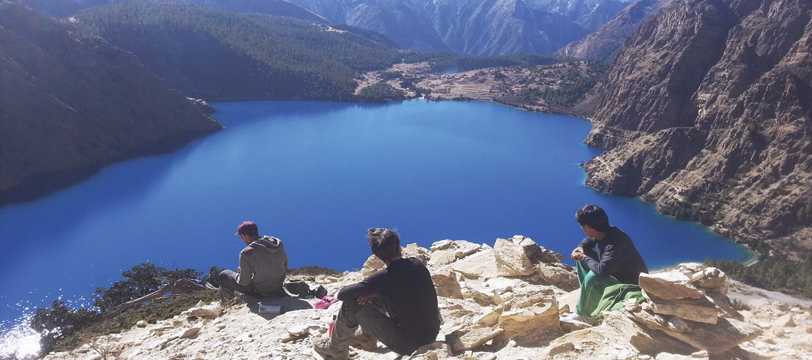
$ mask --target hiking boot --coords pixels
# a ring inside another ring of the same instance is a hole
[[[355,336],[348,341],[348,345],[359,349],[368,350],[372,350],[377,349],[377,339],[372,336],[364,334],[360,327],[355,331]]]
[[[331,346],[330,338],[323,338],[314,338],[312,341],[314,350],[321,356],[326,360],[349,360],[349,350],[347,346],[342,350],[337,350]]]

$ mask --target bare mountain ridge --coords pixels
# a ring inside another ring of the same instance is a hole
[[[296,18],[321,23],[344,24],[382,33],[403,48],[432,51],[444,51],[468,55],[501,55],[519,52],[549,54],[569,43],[583,37],[609,20],[633,0],[493,0],[478,2],[456,0],[439,2],[426,0],[278,0],[271,1],[258,0],[180,0],[184,3],[243,13],[262,13]],[[64,17],[83,9],[115,3],[142,2],[147,0],[19,0],[24,4],[53,16]],[[156,0],[166,2],[171,0]]]
[[[613,18],[585,37],[569,44],[555,52],[554,55],[563,57],[594,60],[611,62],[622,47],[627,38],[634,33],[642,21],[659,11],[666,1],[656,0],[641,0],[626,7]]]
[[[423,50],[437,50],[469,55],[497,55],[521,52],[549,54],[568,43],[581,38],[610,19],[630,1],[624,0],[493,0],[481,2],[462,1],[390,0],[335,1],[331,0],[291,0],[297,4],[323,16],[334,23],[342,23],[382,33],[404,48]]]
[[[195,137],[219,130],[222,126],[206,114],[204,108],[168,88],[131,54],[114,47],[100,38],[81,36],[67,26],[18,4],[2,1],[0,5],[0,35],[3,45],[0,49],[0,106],[3,110],[0,119],[0,189],[3,203],[29,200],[81,179],[110,162],[141,154],[172,149]]]
[[[610,150],[585,165],[588,185],[607,193],[639,196],[658,204],[661,211],[678,217],[699,221],[720,233],[744,242],[768,239],[773,246],[792,254],[812,252],[812,75],[812,3],[801,0],[723,1],[713,0],[669,0],[660,13],[646,20],[626,44],[605,76],[592,91],[598,110],[591,117],[595,125],[586,143]]]

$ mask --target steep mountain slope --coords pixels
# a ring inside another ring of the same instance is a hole
[[[350,100],[357,83],[353,78],[355,71],[382,68],[399,58],[397,49],[377,38],[350,28],[340,28],[283,17],[255,14],[241,14],[186,4],[158,2],[129,2],[88,9],[78,13],[72,19],[79,28],[105,38],[113,44],[137,55],[147,66],[172,87],[189,96],[207,99],[247,99],[298,98]]]
[[[0,48],[0,129],[0,189],[3,203],[34,198],[83,177],[109,162],[134,155],[161,150],[168,145],[176,146],[192,138],[221,129],[221,125],[206,115],[202,108],[164,85],[132,55],[98,38],[80,36],[70,28],[19,4],[3,1],[0,5],[0,38],[3,44]]]
[[[18,0],[26,5],[53,16],[62,17],[71,15],[82,9],[115,3],[154,1],[184,3],[243,13],[261,13],[296,18],[313,22],[325,22],[325,18],[334,24],[345,24],[381,33],[394,41],[401,47],[420,50],[445,51],[469,55],[500,55],[520,52],[549,54],[568,43],[579,39],[604,24],[633,0],[490,0],[482,2],[463,1],[397,0],[179,0]]]
[[[642,21],[660,10],[662,4],[667,2],[660,0],[642,0],[628,6],[594,32],[581,39],[571,43],[556,51],[553,55],[564,57],[605,61],[611,61],[621,48],[628,37],[632,35]]]
[[[525,0],[530,7],[564,15],[582,27],[590,31],[594,31],[610,20],[630,3],[633,3],[638,0],[617,0],[613,1],[599,0]]]
[[[670,0],[661,12],[645,21],[629,40],[604,78],[594,89],[599,104],[593,118],[595,126],[586,142],[610,150],[585,165],[588,185],[609,193],[641,196],[658,204],[662,212],[712,225],[716,231],[742,241],[770,240],[772,245],[791,254],[812,251],[812,82],[812,2],[801,0],[723,1],[719,0]]]
[[[629,0],[490,0],[486,1],[376,0],[290,0],[336,23],[343,23],[382,33],[404,48],[423,50],[438,50],[470,55],[495,55],[522,52],[549,54],[568,43],[579,39],[611,18],[627,4]]]

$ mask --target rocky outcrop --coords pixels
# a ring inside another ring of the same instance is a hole
[[[733,308],[727,295],[728,287],[726,275],[717,269],[699,264],[680,264],[676,269],[652,274],[641,274],[640,283],[646,302],[640,303],[635,299],[627,299],[622,310],[602,313],[604,319],[600,326],[571,332],[553,341],[549,349],[582,347],[589,334],[601,333],[618,335],[624,340],[622,345],[615,346],[625,350],[624,358],[632,358],[640,354],[656,355],[656,359],[686,356],[690,358],[751,358],[738,346],[758,338],[763,332],[763,327],[744,321],[743,315]]]
[[[698,264],[683,264],[676,270],[655,274],[641,274],[640,285],[648,301],[639,306],[634,303],[627,304],[624,314],[647,328],[660,331],[697,349],[706,351],[712,354],[724,353],[744,342],[752,340],[762,334],[762,329],[756,325],[743,322],[743,316],[734,309],[726,296],[727,290],[724,273],[714,268],[708,268]]]
[[[79,35],[70,27],[15,3],[4,1],[0,5],[0,37],[3,45],[0,49],[0,129],[0,189],[3,203],[29,200],[79,180],[110,162],[141,154],[170,150],[193,138],[219,130],[223,127],[207,115],[201,106],[168,88],[132,55],[99,38]]]
[[[599,104],[592,118],[594,127],[586,142],[609,150],[585,165],[588,185],[608,193],[639,196],[658,205],[663,213],[702,222],[722,234],[744,242],[773,238],[773,245],[790,253],[811,251],[812,243],[807,235],[812,224],[812,93],[812,2],[793,0],[730,1],[702,0],[668,0],[659,13],[646,20],[628,41],[603,79],[593,90]]]
[[[558,314],[567,311],[578,293],[561,290],[571,286],[569,279],[575,276],[572,268],[560,263],[561,255],[545,249],[526,237],[516,236],[508,239],[497,239],[495,247],[458,240],[437,241],[428,249],[412,244],[404,248],[404,256],[415,256],[427,264],[435,283],[442,320],[438,341],[420,348],[407,358],[428,360],[451,359],[733,359],[773,358],[779,352],[787,358],[802,358],[812,352],[803,338],[812,323],[812,314],[798,307],[762,305],[752,311],[760,316],[759,325],[744,320],[743,315],[731,307],[728,297],[729,282],[723,272],[698,264],[684,264],[672,270],[646,275],[640,281],[648,300],[640,304],[633,298],[621,310],[604,312],[602,324],[570,331]],[[71,352],[50,354],[45,359],[88,359],[107,356],[123,359],[190,357],[201,359],[244,358],[302,359],[312,354],[311,338],[326,336],[332,316],[337,313],[340,302],[321,310],[314,306],[318,299],[287,298],[260,301],[264,304],[283,306],[288,311],[271,315],[259,314],[254,300],[245,305],[222,308],[216,303],[200,303],[177,317],[152,324],[141,322],[128,331],[95,339]],[[383,264],[370,258],[360,270],[336,276],[318,276],[307,280],[325,287],[332,294],[382,268]],[[363,347],[350,346],[351,359],[395,359],[383,345],[366,343]],[[481,275],[454,270],[471,258],[488,270]],[[541,277],[542,269],[565,273],[570,277],[561,282],[550,282]],[[536,271],[520,271],[523,275],[496,275],[497,269],[531,269]],[[698,301],[704,301],[701,317],[695,311]],[[776,344],[785,344],[788,349],[776,349]]]

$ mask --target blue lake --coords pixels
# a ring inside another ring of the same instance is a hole
[[[94,290],[122,279],[121,272],[146,261],[165,267],[193,268],[206,273],[211,266],[235,269],[243,243],[234,234],[239,223],[249,219],[258,222],[260,233],[276,236],[285,243],[291,267],[318,265],[344,271],[360,268],[370,252],[365,239],[367,227],[397,228],[403,244],[416,243],[426,247],[442,239],[460,239],[493,245],[495,239],[525,234],[541,245],[566,255],[584,236],[574,219],[576,209],[591,202],[606,208],[610,221],[630,234],[651,269],[709,258],[747,260],[751,252],[694,224],[679,221],[659,215],[653,206],[635,199],[601,194],[582,185],[585,177],[580,165],[601,152],[582,143],[592,126],[586,119],[530,112],[483,102],[430,102],[417,100],[385,105],[285,101],[217,103],[215,116],[227,129],[196,141],[173,153],[136,159],[109,166],[88,180],[33,202],[0,208],[0,274],[0,318],[4,332],[24,320],[23,315],[59,299],[75,306],[91,303]]]

